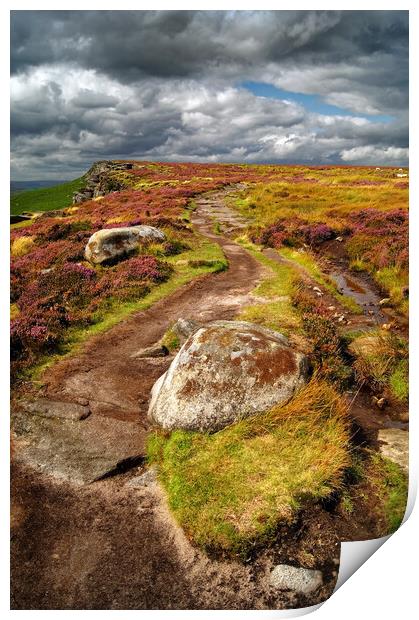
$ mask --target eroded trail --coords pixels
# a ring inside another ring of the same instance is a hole
[[[136,313],[105,333],[92,338],[79,354],[56,364],[44,377],[47,397],[68,400],[88,400],[92,414],[143,423],[150,389],[155,380],[167,369],[171,359],[163,358],[133,358],[136,352],[157,342],[172,323],[180,317],[190,318],[203,323],[217,319],[232,319],[245,304],[254,303],[251,293],[262,277],[263,268],[247,251],[224,236],[214,234],[211,230],[213,213],[222,208],[224,196],[229,192],[225,190],[212,193],[196,200],[198,206],[191,220],[195,229],[220,245],[229,263],[229,268],[225,272],[203,276],[180,288],[174,293],[158,302],[145,311]],[[238,217],[235,227],[242,225]]]
[[[61,401],[88,403],[92,413],[87,419],[78,422],[27,416],[18,417],[13,470],[12,537],[12,609],[187,609],[270,609],[288,607],[298,602],[293,593],[277,593],[269,584],[269,572],[275,559],[266,553],[249,565],[211,560],[191,546],[172,518],[158,484],[134,483],[142,469],[121,473],[121,468],[142,462],[148,426],[146,412],[151,385],[169,366],[170,358],[135,359],[131,355],[159,340],[171,323],[180,317],[205,321],[234,318],[244,305],[256,302],[250,294],[264,274],[263,269],[245,250],[224,236],[213,234],[212,213],[226,225],[220,214],[227,216],[231,229],[243,225],[239,217],[224,209],[223,200],[227,192],[223,191],[198,198],[193,223],[197,230],[220,244],[229,262],[229,269],[225,272],[200,278],[145,311],[136,314],[107,332],[91,339],[78,355],[60,362],[45,374],[44,396]],[[328,596],[333,588],[336,574],[332,572],[314,602]],[[339,545],[335,535],[324,532],[324,547],[334,549],[338,558]],[[103,479],[107,471],[121,475]]]

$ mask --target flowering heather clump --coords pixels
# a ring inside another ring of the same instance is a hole
[[[124,301],[138,299],[148,292],[150,285],[166,281],[173,269],[167,264],[151,256],[142,256],[124,261],[113,267],[98,271],[79,263],[65,262],[42,272],[24,287],[22,283],[22,273],[15,265],[12,274],[13,297],[20,312],[11,324],[12,346],[12,359],[18,362],[18,367],[22,366],[23,358],[26,357],[26,363],[32,363],[40,353],[50,351],[63,340],[67,327],[90,323],[94,312],[109,298],[116,298]]]
[[[331,227],[324,223],[310,223],[298,218],[293,218],[286,220],[279,220],[275,223],[265,228],[259,236],[253,235],[253,241],[269,247],[277,248],[284,246],[298,247],[304,244],[314,246],[321,244],[321,243],[334,237],[336,233]]]
[[[376,269],[380,269],[390,266],[397,266],[407,270],[408,260],[408,213],[402,209],[384,212],[373,209],[367,209],[354,214],[348,218],[352,229],[352,235],[346,246],[351,258],[360,258]]]
[[[152,256],[141,256],[126,261],[120,264],[115,276],[114,275],[113,282],[116,287],[129,285],[132,282],[145,281],[157,283],[167,280],[173,270],[168,264],[161,261]]]
[[[322,223],[312,224],[307,225],[302,228],[302,233],[305,240],[306,244],[311,245],[318,245],[325,241],[333,238],[336,234],[332,228],[326,224]]]

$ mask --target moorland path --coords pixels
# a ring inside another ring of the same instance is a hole
[[[224,199],[235,190],[229,188],[202,195],[195,200],[197,207],[191,218],[195,229],[210,240],[219,244],[230,265],[226,271],[202,276],[181,287],[146,310],[135,313],[109,330],[89,339],[80,352],[55,364],[43,377],[45,395],[52,398],[70,401],[87,400],[92,414],[112,417],[124,421],[139,421],[143,427],[147,425],[146,413],[151,386],[165,372],[172,358],[139,358],[133,357],[137,352],[158,342],[170,326],[180,317],[206,323],[213,320],[234,318],[245,305],[256,302],[251,293],[263,276],[264,269],[246,250],[224,235],[213,233],[213,222],[222,212],[229,222],[229,231],[246,227],[243,219],[225,206]]]
[[[204,323],[216,319],[233,319],[244,305],[255,302],[250,293],[264,275],[264,269],[245,250],[225,236],[213,233],[213,218],[220,220],[227,229],[241,229],[245,222],[223,205],[230,189],[200,196],[192,222],[197,230],[220,245],[229,262],[228,271],[198,278],[147,310],[133,315],[105,333],[90,339],[81,352],[60,362],[45,373],[44,397],[71,402],[88,402],[92,414],[84,421],[39,420],[28,429],[26,419],[15,440],[12,473],[12,534],[11,557],[12,581],[11,608],[16,609],[279,609],[298,603],[293,593],[272,591],[268,577],[274,561],[269,551],[247,566],[239,562],[212,560],[191,545],[172,517],[161,489],[154,481],[145,484],[136,482],[144,467],[112,472],[120,475],[95,478],[97,472],[106,472],[124,446],[130,456],[144,456],[148,425],[146,414],[150,389],[155,380],[167,369],[171,358],[137,359],[130,357],[133,353],[158,341],[173,321],[180,317],[191,318]],[[333,532],[323,529],[324,548],[332,549],[338,563],[339,545]],[[334,588],[335,573],[329,575],[315,602],[328,596]],[[103,452],[110,452],[110,461],[103,461]]]
[[[58,363],[45,373],[44,395],[51,399],[88,403],[92,413],[87,419],[79,422],[52,420],[37,421],[35,429],[24,427],[16,440],[12,476],[12,609],[281,609],[293,606],[314,604],[330,595],[334,587],[339,561],[340,545],[333,518],[320,509],[305,519],[304,534],[299,524],[288,535],[285,558],[293,547],[300,549],[303,537],[316,541],[316,555],[319,565],[326,560],[334,567],[325,576],[324,586],[312,600],[298,600],[293,592],[276,592],[269,586],[269,572],[279,558],[268,548],[247,564],[210,559],[191,545],[172,517],[161,489],[154,480],[142,482],[143,463],[138,469],[127,458],[128,471],[112,467],[123,445],[127,456],[142,458],[149,429],[146,414],[151,385],[170,365],[171,358],[131,358],[134,353],[157,342],[170,325],[179,317],[192,318],[203,323],[216,319],[233,319],[245,305],[256,302],[251,292],[266,273],[245,249],[231,241],[228,234],[246,226],[244,220],[225,204],[225,198],[235,189],[230,188],[197,197],[192,222],[198,231],[221,246],[229,262],[228,271],[198,278],[143,312],[136,313],[107,332],[90,339],[81,352]],[[341,536],[345,540],[370,538],[369,525],[350,532]],[[34,448],[21,459],[19,452],[27,450],[32,429],[34,433]],[[109,478],[95,475],[108,469],[114,475]],[[223,233],[216,235],[214,222],[220,222]],[[267,256],[279,261],[278,255],[268,251]],[[28,467],[31,462],[39,468]]]

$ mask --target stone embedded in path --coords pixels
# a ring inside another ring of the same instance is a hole
[[[143,225],[138,226],[104,229],[94,233],[90,238],[85,249],[85,258],[92,263],[97,264],[114,260],[119,257],[124,256],[144,243],[153,242],[161,242],[165,240],[165,234],[155,227]]]
[[[165,357],[169,355],[169,351],[166,346],[157,344],[158,345],[153,345],[140,350],[132,354],[130,358],[137,359],[144,358]]]
[[[279,590],[292,590],[306,596],[314,593],[317,589],[323,585],[323,576],[321,571],[302,568],[298,568],[284,564],[280,564],[275,566],[270,575],[270,585]]]
[[[381,444],[380,451],[383,456],[396,463],[407,472],[409,467],[409,433],[405,430],[394,428],[390,428],[386,429],[378,430],[378,440]]]
[[[183,342],[190,336],[196,332],[201,326],[201,324],[191,319],[187,319],[180,317],[174,324],[171,329],[182,342]]]
[[[303,385],[307,377],[308,367],[306,357],[301,353],[291,348],[286,338],[281,334],[251,323],[236,321],[218,321],[201,328],[190,336],[174,359],[168,370],[153,386],[151,402],[149,408],[149,418],[165,429],[181,429],[205,432],[218,430],[245,417],[268,410],[275,404],[289,401],[296,389]]]
[[[144,453],[144,433],[138,425],[132,422],[123,422],[116,419],[93,415],[79,422],[54,418],[46,418],[26,413],[16,413],[12,415],[14,455],[16,461],[56,478],[79,484],[90,483],[129,464],[139,463]]]
[[[144,489],[145,488],[154,488],[157,484],[157,473],[155,467],[151,467],[142,473],[132,478],[125,484],[125,487],[130,488]]]
[[[21,401],[20,405],[29,413],[48,418],[60,418],[75,421],[79,421],[87,418],[90,414],[90,410],[88,406],[84,406],[80,404],[60,401],[55,401],[44,398],[39,398],[33,401]]]

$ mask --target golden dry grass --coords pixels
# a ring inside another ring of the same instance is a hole
[[[345,469],[350,463],[349,436],[345,405],[333,388],[325,382],[314,378],[289,403],[275,407],[263,414],[239,422],[211,435],[176,430],[168,438],[160,434],[151,435],[148,446],[149,461],[159,463],[160,478],[166,490],[170,507],[187,534],[199,545],[206,549],[230,553],[245,553],[249,545],[268,539],[280,524],[292,522],[299,510],[307,504],[327,497],[342,484]]]
[[[11,246],[11,255],[14,257],[20,257],[25,255],[30,252],[34,248],[35,242],[36,237],[32,236],[23,236],[14,240]]]

